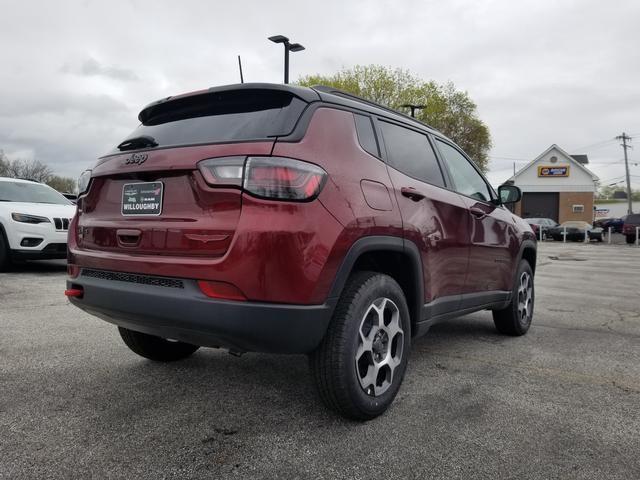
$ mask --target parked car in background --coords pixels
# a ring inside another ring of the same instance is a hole
[[[243,84],[209,89],[153,102],[139,113],[140,127],[81,177],[78,211],[70,230],[67,296],[74,305],[118,326],[123,341],[134,353],[155,361],[173,361],[188,357],[202,346],[225,348],[237,354],[249,351],[309,354],[313,378],[326,405],[349,418],[364,420],[382,414],[393,400],[402,382],[413,338],[421,336],[436,322],[478,310],[491,310],[498,332],[520,336],[528,331],[533,316],[536,242],[528,225],[504,206],[521,200],[519,188],[503,184],[496,193],[467,155],[441,133],[414,119],[340,91],[322,87],[310,88],[265,84]]]
[[[602,228],[595,227],[587,222],[581,221],[567,221],[549,230],[549,234],[555,241],[562,241],[565,230],[566,232],[566,239],[569,241],[585,241],[585,230],[589,241],[594,240],[601,242],[603,241]]]
[[[67,236],[70,223],[75,213],[75,206],[61,194],[47,185],[32,181],[0,177],[0,270],[8,268],[12,260],[47,259],[64,259],[67,254]]]
[[[542,240],[546,240],[548,235],[548,231],[552,228],[556,227],[559,224],[552,219],[548,218],[525,218],[524,221],[528,223],[531,227],[535,234],[537,239],[541,239],[540,233],[540,229],[542,229]]]
[[[634,243],[636,239],[636,227],[640,227],[640,214],[630,214],[622,218],[624,221],[622,232],[626,238],[626,242],[630,244]]]
[[[607,230],[611,227],[612,233],[622,233],[624,222],[623,218],[607,218],[603,219],[599,219],[594,222],[593,226],[596,227],[602,228],[605,233],[609,231]]]

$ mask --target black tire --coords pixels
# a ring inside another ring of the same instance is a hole
[[[631,244],[635,243],[635,237],[631,235],[626,235],[626,242],[627,244]]]
[[[535,295],[533,272],[529,263],[525,260],[521,260],[519,265],[515,283],[512,292],[512,298],[510,304],[505,308],[501,310],[494,310],[493,315],[494,323],[497,330],[502,334],[514,336],[520,336],[526,334],[530,327],[533,315]],[[528,293],[523,292],[523,285],[525,274],[530,284],[530,292],[527,288]]]
[[[0,226],[0,272],[6,271],[10,269],[11,265],[11,260],[10,256],[9,245],[5,235],[4,229]]]
[[[360,421],[372,419],[384,413],[393,401],[400,387],[407,365],[411,344],[411,325],[409,312],[403,291],[396,281],[388,275],[363,271],[355,273],[348,279],[322,343],[310,356],[311,371],[320,396],[325,405],[346,418]],[[360,330],[365,331],[368,344],[364,344]],[[372,383],[366,389],[362,384],[375,377]],[[382,319],[385,328],[373,325]],[[358,351],[362,354],[357,361]]]
[[[141,356],[154,361],[165,362],[177,361],[185,358],[193,354],[199,347],[199,346],[177,341],[171,341],[155,336],[130,330],[122,327],[118,327],[120,335],[124,342],[132,351]]]

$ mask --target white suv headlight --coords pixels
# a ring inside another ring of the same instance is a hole
[[[16,213],[11,214],[13,220],[17,222],[34,224],[45,223],[50,223],[50,219],[40,216],[26,214]]]

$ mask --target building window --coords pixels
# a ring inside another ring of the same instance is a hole
[[[557,160],[557,156],[554,156],[550,157],[550,162],[552,163],[556,163],[558,159]]]
[[[584,211],[584,205],[572,205],[572,209],[573,213],[583,213]]]

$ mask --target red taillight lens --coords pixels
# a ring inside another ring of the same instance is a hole
[[[204,160],[198,163],[198,167],[208,185],[217,186],[234,186],[241,187],[243,182],[243,173],[245,156],[227,157],[215,158]]]
[[[197,282],[201,291],[208,297],[227,300],[231,300],[246,301],[247,299],[243,293],[235,286],[229,283],[216,281],[208,281],[200,280]]]
[[[282,157],[248,157],[245,168],[244,190],[249,193],[262,198],[296,201],[309,201],[317,197],[323,187],[327,174],[323,169],[315,165],[301,161]]]

